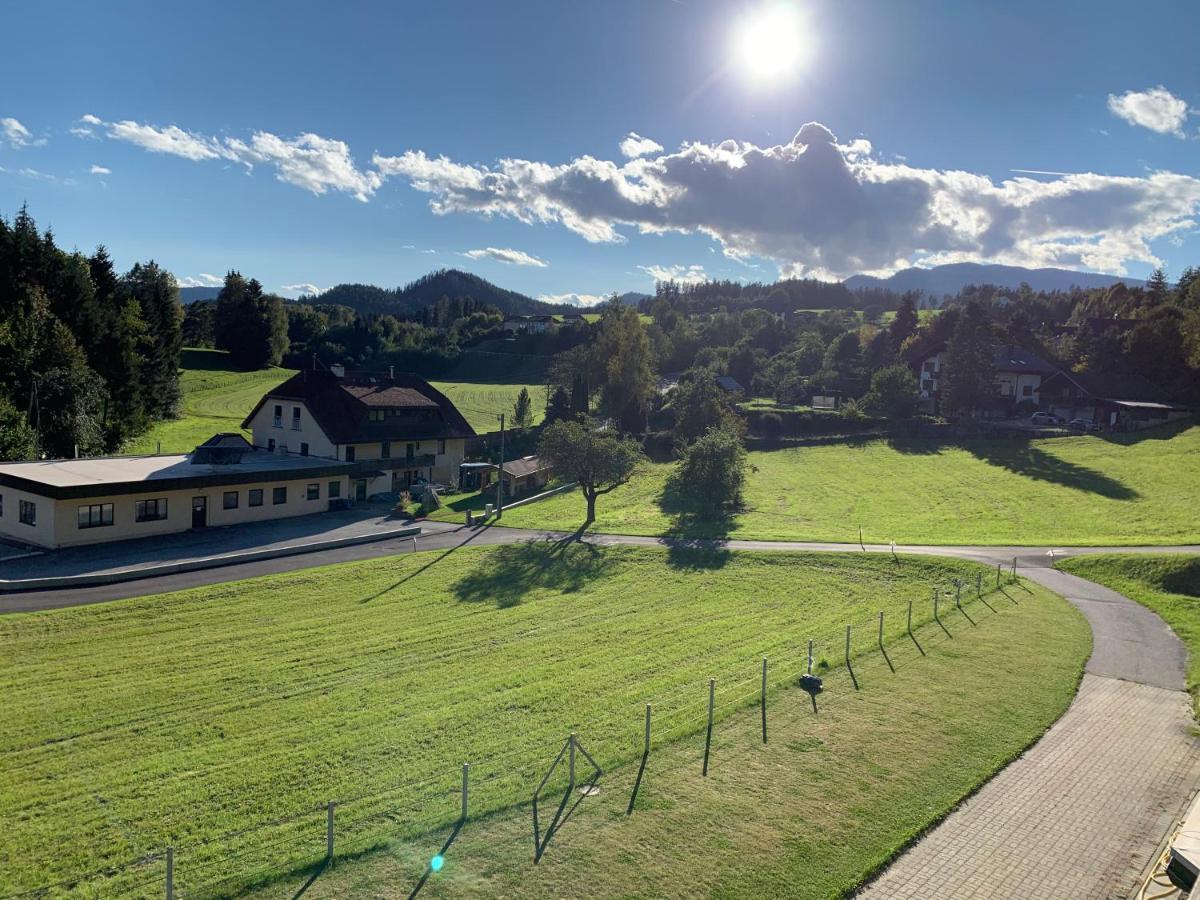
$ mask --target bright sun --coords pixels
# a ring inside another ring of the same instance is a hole
[[[777,81],[795,71],[807,58],[810,50],[808,38],[801,15],[792,3],[779,2],[761,8],[740,23],[735,36],[735,54],[740,65],[758,81]]]

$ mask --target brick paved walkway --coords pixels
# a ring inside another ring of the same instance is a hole
[[[1136,891],[1141,875],[1200,779],[1200,742],[1195,738],[1191,699],[1185,691],[1187,653],[1176,635],[1153,613],[1113,590],[1051,568],[1026,568],[1024,574],[1066,597],[1088,617],[1095,646],[1079,691],[1070,709],[1037,743],[901,857],[859,895],[872,900],[930,900],[980,898],[992,900],[1037,900],[1041,898],[1128,898]]]
[[[1190,703],[1187,693],[1087,674],[1071,708],[1046,736],[903,856],[860,896],[882,900],[934,900],[938,898],[1023,898],[1127,898],[1200,774],[1200,754],[1190,731]]]

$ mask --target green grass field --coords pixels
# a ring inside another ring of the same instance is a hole
[[[189,348],[184,350],[181,359],[181,383],[182,397],[180,418],[158,423],[143,435],[127,444],[123,452],[135,454],[154,453],[160,446],[163,453],[186,453],[217,432],[240,432],[241,422],[265,392],[294,374],[293,370],[276,368],[247,372],[232,368],[224,351]]]
[[[944,619],[953,639],[932,624],[916,632],[926,657],[906,638],[888,648],[894,674],[877,651],[864,653],[853,662],[858,692],[843,667],[828,672],[815,716],[808,697],[791,685],[769,695],[769,743],[762,744],[759,713],[753,705],[722,720],[714,730],[709,776],[702,778],[703,734],[653,746],[631,816],[626,811],[640,771],[635,763],[608,769],[599,782],[600,794],[575,806],[536,867],[532,862],[532,808],[529,802],[480,821],[470,820],[456,835],[450,826],[416,838],[392,840],[377,851],[321,871],[305,893],[305,898],[404,898],[426,876],[422,897],[767,897],[828,898],[844,896],[1041,734],[1070,701],[1089,648],[1087,630],[1077,611],[1038,589],[1007,587],[1006,592],[966,606],[974,626],[955,611]],[[551,819],[566,787],[559,781],[538,808],[541,828]],[[250,896],[267,900],[308,881],[303,872]],[[1030,648],[1029,667],[1010,665],[1013,643]],[[439,874],[428,873],[429,857],[442,850],[446,864]]]
[[[1111,555],[1089,555],[1070,558],[1060,563],[1060,568],[1111,588],[1146,606],[1162,617],[1189,649],[1188,687],[1195,701],[1200,700],[1200,556],[1171,555],[1115,554]],[[1200,701],[1196,709],[1200,714]]]
[[[155,453],[160,447],[163,454],[188,452],[218,432],[239,432],[241,422],[265,392],[294,374],[293,370],[276,368],[247,372],[231,368],[225,351],[187,348],[181,359],[181,380],[182,398],[180,418],[159,423],[126,445],[122,452],[134,454]],[[438,381],[431,384],[450,398],[478,432],[498,430],[497,416],[502,412],[511,418],[516,399],[522,387],[527,387],[531,396],[534,425],[544,417],[545,387],[539,384],[504,384]]]
[[[1118,545],[1200,542],[1200,426],[1157,429],[1132,436],[1079,436],[1021,442],[975,441],[959,446],[919,440],[828,445],[751,453],[744,511],[727,523],[686,524],[664,510],[664,484],[671,465],[649,465],[632,482],[599,499],[595,531],[635,534],[669,534],[767,539],[857,542],[861,525],[865,541],[935,544]],[[573,530],[582,523],[583,499],[574,491],[504,513],[505,526]]]
[[[480,433],[499,430],[498,415],[503,412],[511,425],[515,402],[522,388],[528,389],[532,404],[533,424],[539,424],[544,417],[546,398],[546,387],[541,384],[505,384],[432,381],[432,385],[447,396],[456,406],[476,431]]]
[[[102,605],[0,618],[0,691],[5,699],[5,727],[0,734],[0,812],[8,826],[0,854],[0,895],[65,880],[64,892],[94,897],[161,892],[162,860],[122,869],[119,864],[176,846],[176,888],[187,897],[236,892],[242,878],[269,880],[323,853],[325,800],[338,799],[338,852],[353,853],[446,826],[456,815],[460,764],[471,762],[474,814],[503,810],[527,799],[532,785],[572,728],[606,769],[630,763],[639,751],[643,703],[654,702],[659,738],[694,736],[704,725],[705,679],[717,677],[718,720],[725,721],[756,696],[761,656],[772,659],[772,684],[782,685],[799,671],[803,640],[815,636],[822,667],[840,662],[843,624],[855,624],[854,653],[875,654],[875,611],[886,610],[886,641],[903,643],[903,610],[914,600],[918,625],[929,621],[929,588],[980,571],[969,563],[934,559],[558,546],[546,544],[423,553],[311,570]],[[963,639],[929,653],[947,659],[909,685],[931,715],[905,714],[888,726],[938,793],[829,794],[825,804],[855,821],[874,823],[860,868],[903,840],[1024,745],[1067,705],[1087,648],[1087,628],[1059,601],[1020,589],[1022,619],[1001,613],[994,648]],[[822,763],[864,787],[881,776],[848,744]],[[873,713],[843,695],[840,701],[862,728],[894,706],[866,674]],[[1022,677],[997,679],[990,673],[1016,639],[1023,645]],[[779,834],[768,851],[786,855],[796,836]],[[960,652],[975,677],[948,662]],[[210,883],[229,875],[237,878],[218,890]]]

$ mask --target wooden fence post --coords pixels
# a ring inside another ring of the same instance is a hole
[[[575,732],[571,732],[569,736],[569,790],[573,790],[576,782],[575,775],[575,763],[576,737]]]
[[[763,657],[762,662],[761,706],[762,741],[765,745],[767,742],[767,674],[768,664],[767,657]]]
[[[465,822],[468,817],[468,794],[469,772],[469,764],[464,763],[462,767],[461,809],[461,821]]]
[[[327,853],[326,858],[327,862],[331,863],[334,855],[334,830],[335,802],[331,800],[327,802]]]
[[[646,704],[645,715],[644,742],[644,756],[648,756],[650,751],[651,731],[651,704]]]
[[[709,687],[708,717],[702,775],[706,777],[708,772],[708,768],[712,733],[713,727],[714,707],[715,689],[715,678],[709,678]]]

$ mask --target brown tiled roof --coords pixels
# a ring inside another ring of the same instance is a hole
[[[304,370],[266,393],[242,424],[245,429],[262,406],[272,400],[302,400],[326,436],[336,444],[474,437],[476,433],[450,400],[426,381],[413,375],[400,375],[390,378],[375,378],[350,375],[340,379],[329,372]],[[387,416],[381,421],[369,421],[368,410],[381,408],[396,409],[400,414]]]
[[[343,384],[341,389],[367,406],[391,408],[418,407],[438,407],[437,402],[413,388],[384,385],[363,385]]]

